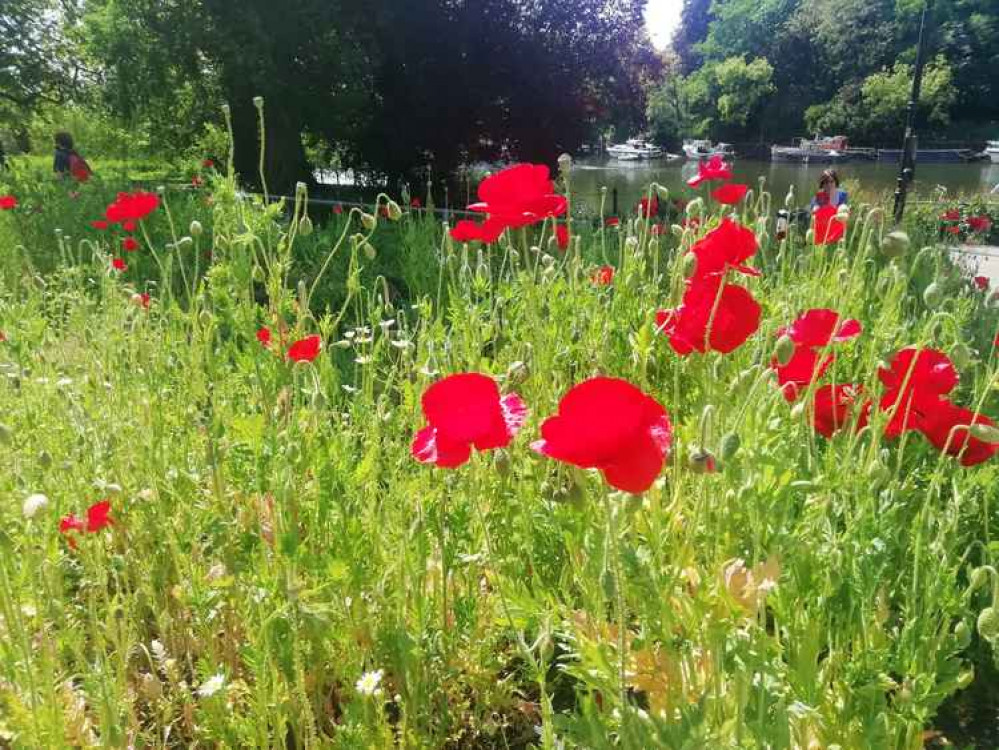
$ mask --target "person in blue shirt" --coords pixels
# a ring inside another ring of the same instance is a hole
[[[834,169],[824,170],[819,181],[819,190],[811,201],[811,209],[813,210],[821,206],[830,205],[837,207],[848,203],[848,196],[847,192],[839,187],[839,178],[837,173]]]

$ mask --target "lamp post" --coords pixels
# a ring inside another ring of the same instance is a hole
[[[896,225],[901,223],[905,208],[907,190],[915,175],[917,140],[915,128],[916,111],[919,99],[924,65],[924,44],[926,21],[929,10],[929,0],[924,3],[921,15],[916,58],[911,91],[907,107],[906,126],[898,176],[894,196],[894,221]]]

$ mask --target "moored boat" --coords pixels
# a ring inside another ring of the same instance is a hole
[[[999,140],[994,141],[988,141],[987,146],[984,153],[988,156],[993,164],[999,163]]]
[[[665,156],[666,152],[658,146],[640,138],[633,138],[628,140],[623,144],[616,144],[612,145],[607,148],[607,153],[614,158],[624,160],[657,159]]]
[[[682,149],[687,158],[694,159],[706,159],[718,155],[730,159],[735,157],[734,147],[730,144],[720,142],[715,144],[708,140],[699,140],[689,139],[684,141]]]
[[[813,139],[797,139],[793,146],[771,146],[771,156],[774,161],[786,161],[806,163],[814,162],[819,163],[831,163],[849,160],[851,157],[846,136],[822,137],[818,136]]]

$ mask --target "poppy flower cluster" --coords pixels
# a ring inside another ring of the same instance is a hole
[[[108,206],[105,212],[106,219],[113,224],[120,224],[138,221],[145,219],[159,207],[159,199],[156,194],[140,190],[132,193],[119,192],[113,203]]]
[[[111,526],[114,522],[110,515],[111,505],[109,500],[104,500],[90,506],[86,514],[86,518],[82,519],[73,514],[66,515],[60,520],[59,527],[60,533],[67,537],[68,544],[75,549],[77,545],[74,534],[93,534]]]
[[[285,353],[285,357],[291,362],[313,362],[318,356],[322,347],[321,337],[317,335],[312,335],[291,343]],[[271,348],[272,336],[270,329],[266,326],[258,329],[255,335],[258,342],[266,348]]]
[[[0,210],[5,211],[12,210],[18,206],[18,201],[16,197],[12,195],[4,195],[0,197]]]
[[[620,490],[637,494],[649,489],[664,466],[672,440],[672,429],[666,410],[655,400],[627,381],[608,377],[594,377],[571,388],[561,400],[556,414],[545,420],[541,427],[541,438],[531,443],[531,448],[539,454],[585,469],[599,469],[609,485]],[[502,395],[494,380],[480,373],[463,373],[447,377],[431,385],[423,395],[421,404],[427,425],[415,433],[410,452],[417,461],[445,468],[455,468],[467,462],[473,449],[481,451],[508,447],[525,423],[529,411],[518,394]]]
[[[793,402],[813,383],[822,377],[835,358],[835,354],[821,354],[830,344],[844,342],[857,337],[862,331],[862,325],[855,319],[843,320],[839,314],[832,309],[820,308],[806,311],[789,326],[778,330],[778,336],[787,338],[793,345],[790,356],[783,361],[778,357],[772,358],[771,367],[777,374],[779,386],[786,400]]]
[[[477,191],[479,201],[467,207],[469,211],[486,214],[487,218],[483,224],[468,220],[460,221],[452,231],[452,236],[456,241],[465,242],[479,240],[488,243],[494,242],[507,228],[518,228],[536,224],[550,217],[558,217],[565,214],[568,205],[566,197],[556,194],[548,167],[543,165],[521,164],[504,170],[483,180]]]
[[[695,352],[704,353],[711,350],[727,354],[739,347],[758,329],[762,310],[748,289],[728,281],[731,273],[758,276],[760,272],[744,264],[759,248],[753,231],[726,217],[720,225],[702,238],[688,252],[695,258],[695,268],[685,283],[685,291],[679,308],[657,311],[656,328],[667,336],[674,351],[682,357]]]
[[[959,383],[959,376],[951,360],[942,352],[932,349],[919,349],[910,347],[898,352],[887,366],[879,369],[879,378],[887,390],[879,402],[880,409],[890,415],[885,434],[890,437],[897,437],[907,431],[919,431],[936,449],[958,458],[963,466],[972,466],[986,461],[999,451],[999,443],[987,442],[972,434],[970,427],[977,424],[995,428],[995,423],[987,417],[953,403],[947,397]]]

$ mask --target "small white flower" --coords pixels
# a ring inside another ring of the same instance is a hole
[[[43,494],[37,493],[29,496],[24,500],[22,509],[24,517],[30,519],[34,517],[38,512],[44,510],[49,505],[49,499]]]
[[[376,696],[381,694],[381,689],[379,686],[381,682],[383,674],[383,670],[376,670],[365,672],[357,682],[355,686],[357,691],[362,695],[369,696]]]
[[[225,687],[225,676],[219,673],[206,680],[197,690],[198,696],[205,698],[213,696]]]

